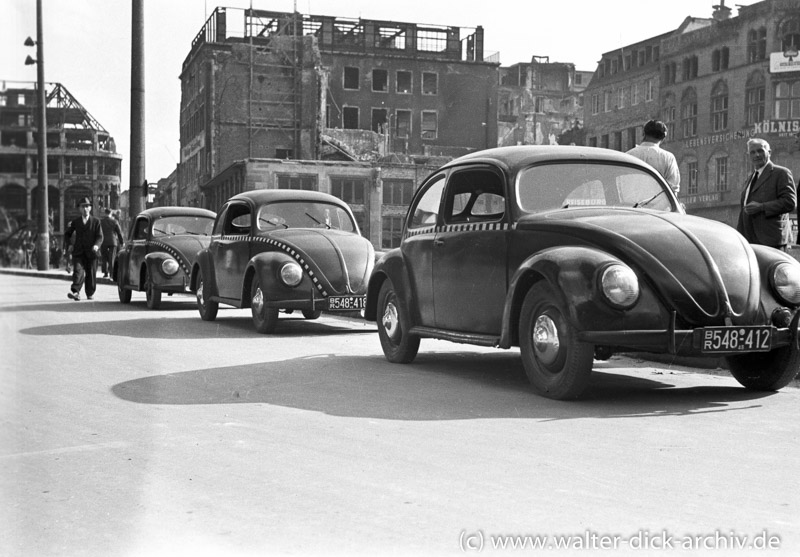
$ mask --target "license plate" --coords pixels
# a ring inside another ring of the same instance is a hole
[[[700,350],[704,353],[737,352],[768,351],[772,349],[773,328],[768,326],[743,326],[739,327],[707,327],[695,330],[695,339],[699,338]]]
[[[356,311],[364,309],[365,307],[366,296],[332,296],[328,298],[328,311]]]

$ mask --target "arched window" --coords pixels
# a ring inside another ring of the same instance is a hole
[[[781,23],[780,28],[779,35],[781,39],[781,49],[783,52],[800,49],[800,18],[792,18]]]
[[[697,136],[697,116],[698,112],[697,97],[694,88],[687,88],[682,95],[681,104],[681,125],[683,138],[689,138]]]
[[[680,168],[682,187],[682,191],[685,187],[686,195],[694,195],[698,194],[698,162],[696,157],[692,156],[689,156],[680,162]]]
[[[711,99],[711,122],[713,132],[719,132],[728,128],[728,108],[729,100],[727,84],[723,81],[717,82],[712,90]]]
[[[762,27],[757,29],[751,29],[748,33],[747,56],[748,63],[750,63],[766,59],[766,27]]]
[[[746,83],[745,96],[746,124],[750,126],[765,119],[765,77],[760,71],[751,73]]]

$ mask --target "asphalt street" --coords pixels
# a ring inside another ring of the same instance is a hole
[[[748,392],[720,369],[697,369],[625,356],[597,363],[588,395],[579,402],[557,402],[533,395],[524,378],[518,352],[424,340],[415,363],[397,366],[384,360],[373,323],[325,316],[316,321],[285,317],[274,337],[255,334],[247,310],[221,309],[216,322],[202,322],[190,297],[165,297],[160,311],[146,310],[143,293],[135,293],[131,305],[119,304],[115,287],[104,281],[93,301],[70,302],[67,281],[0,273],[0,422],[0,521],[0,556],[163,556],[552,554],[557,555],[800,555],[800,495],[795,464],[800,460],[799,389],[794,385],[776,393]]]

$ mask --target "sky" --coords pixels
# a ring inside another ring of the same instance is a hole
[[[529,61],[532,56],[547,56],[551,62],[574,63],[578,70],[593,71],[603,53],[676,29],[688,16],[708,18],[720,0],[671,0],[652,4],[638,0],[563,0],[559,2],[537,0],[268,0],[144,0],[145,52],[145,176],[150,183],[170,175],[179,161],[180,70],[193,40],[215,7],[250,8],[283,12],[370,19],[484,29],[484,54],[498,53],[502,66]],[[131,0],[42,0],[43,37],[45,82],[60,82],[114,138],[119,153],[123,154],[122,190],[129,189],[130,109]],[[36,0],[3,0],[5,14],[0,23],[0,81],[33,83],[37,80],[36,65],[24,66],[26,56],[36,57],[36,47],[23,46],[27,36],[37,39]],[[739,0],[746,6],[757,0]]]

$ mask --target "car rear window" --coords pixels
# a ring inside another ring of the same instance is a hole
[[[517,182],[517,194],[519,206],[525,211],[532,213],[562,208],[588,206],[599,207],[639,207],[663,211],[674,211],[673,198],[668,194],[666,186],[658,181],[650,174],[640,169],[623,165],[576,162],[538,165],[524,169],[519,172]]]

